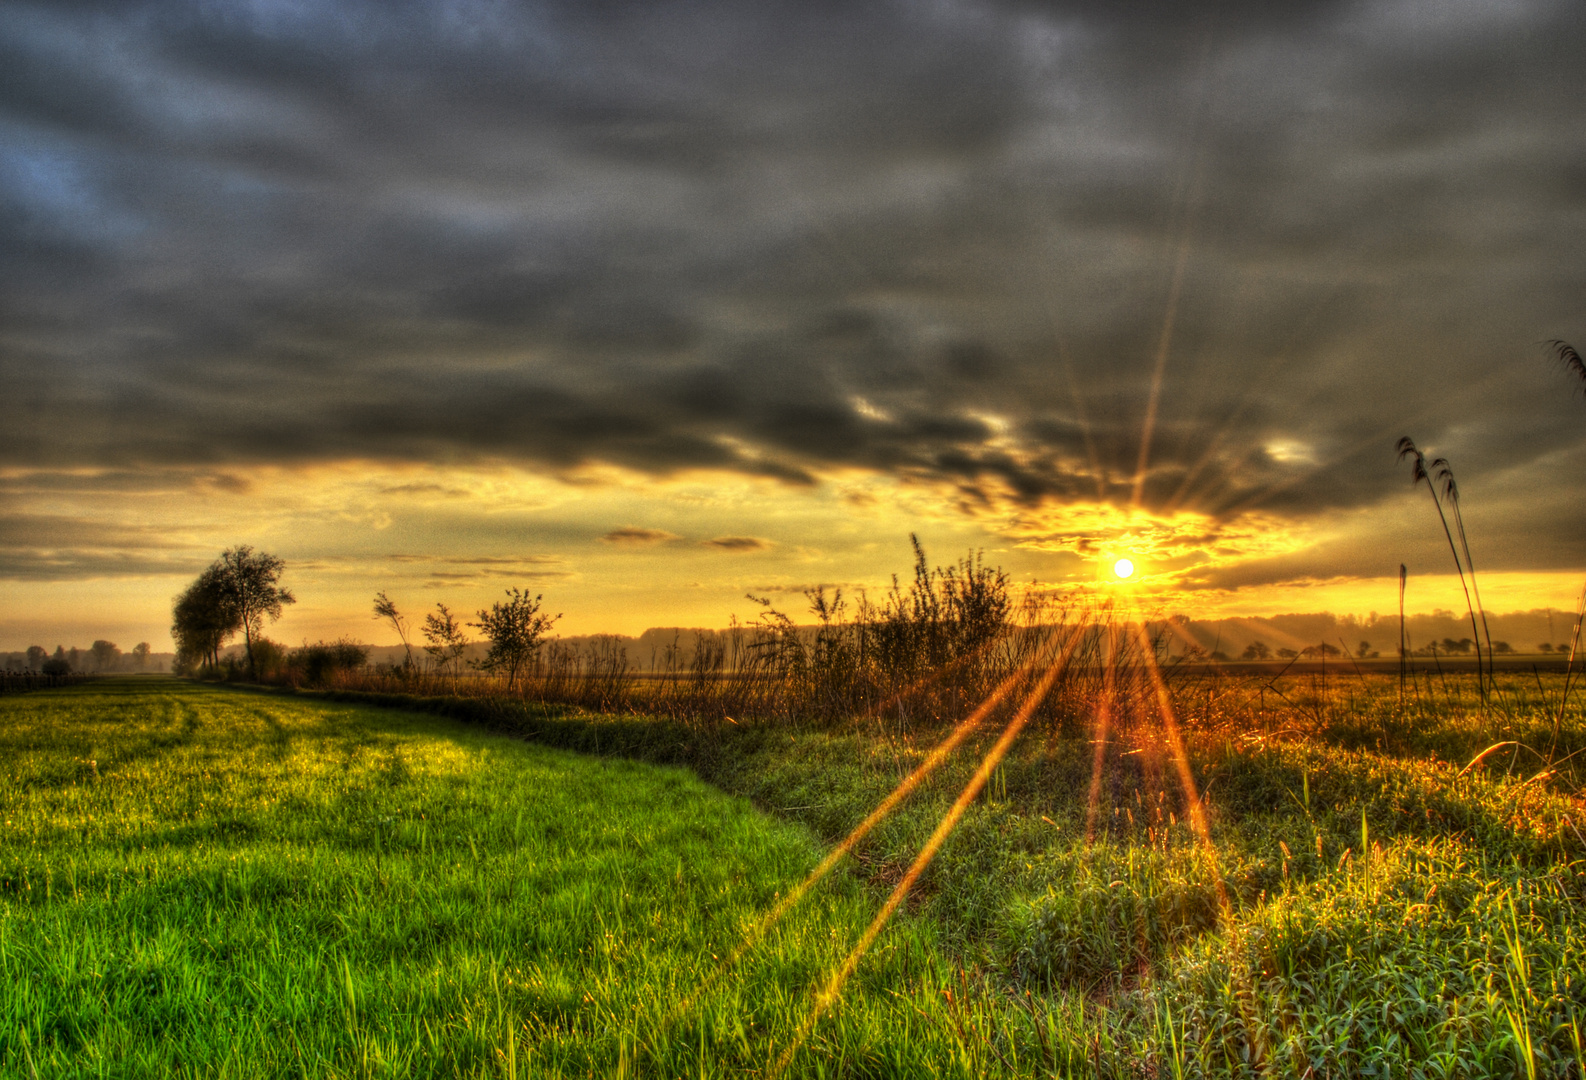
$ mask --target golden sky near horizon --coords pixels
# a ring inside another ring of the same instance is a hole
[[[1573,608],[1586,567],[1586,400],[1549,341],[1586,342],[1585,7],[1576,0],[1422,3],[1395,0],[1311,0],[1283,5],[990,0],[832,5],[694,0],[646,4],[154,0],[107,7],[18,2],[0,12],[0,650],[108,639],[167,646],[170,598],[225,547],[245,543],[283,557],[299,602],[270,633],[287,642],[343,635],[386,641],[368,609],[381,588],[416,615],[438,602],[473,611],[514,585],[539,591],[567,634],[723,623],[765,594],[799,615],[808,587],[878,588],[909,569],[911,532],[939,563],[979,548],[1023,585],[1124,595],[1145,608],[1206,616],[1393,609],[1400,562],[1411,568],[1411,611],[1464,607],[1440,523],[1394,448],[1401,435],[1452,463],[1488,609]]]
[[[36,580],[0,582],[0,649],[80,644],[105,636],[127,648],[140,639],[167,650],[169,601],[223,545],[243,541],[287,559],[286,581],[300,600],[269,633],[288,644],[344,635],[385,644],[392,634],[370,614],[374,592],[386,590],[415,622],[437,602],[471,613],[516,585],[543,594],[563,634],[637,633],[654,626],[721,626],[755,616],[752,592],[800,618],[807,614],[803,590],[821,586],[880,595],[895,572],[906,580],[910,569],[909,532],[917,533],[934,563],[947,563],[975,549],[1009,572],[1017,586],[1112,600],[1154,616],[1181,610],[1205,618],[1315,611],[1362,614],[1395,610],[1398,583],[1392,553],[1375,574],[1336,575],[1226,588],[1200,584],[1221,569],[1351,545],[1350,522],[1342,519],[1301,534],[1280,520],[1247,519],[1230,528],[1193,514],[1154,515],[1097,504],[1069,506],[1039,521],[1027,513],[972,513],[948,492],[855,473],[791,495],[780,480],[717,475],[680,477],[662,484],[612,469],[568,480],[511,469],[388,468],[364,463],[264,472],[245,482],[233,476],[185,476],[128,490],[83,474],[78,494],[41,500],[34,516],[67,539],[74,529],[114,539],[102,549],[70,548],[72,560],[102,559],[100,574],[65,580],[48,577],[49,548],[39,550]],[[1464,607],[1458,582],[1424,541],[1437,526],[1433,509],[1410,499],[1407,549],[1419,554],[1406,600],[1411,613]],[[1502,572],[1481,577],[1488,610],[1570,609],[1581,585],[1575,573]],[[1134,563],[1127,581],[1113,570],[1120,557]]]

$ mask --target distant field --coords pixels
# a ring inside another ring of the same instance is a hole
[[[397,711],[298,701],[147,677],[4,699],[0,713],[0,1074],[27,1076],[479,1076],[734,1075],[759,1072],[792,1037],[805,1015],[813,983],[838,962],[871,913],[862,889],[839,875],[805,901],[756,949],[683,1008],[757,921],[817,861],[818,849],[804,829],[774,820],[677,769],[573,755]],[[960,1052],[950,1026],[919,1022],[941,999],[927,974],[941,965],[928,933],[911,923],[877,956],[880,983],[855,985],[840,1015],[824,1024],[792,1073],[953,1074]],[[886,978],[906,964],[912,980]]]

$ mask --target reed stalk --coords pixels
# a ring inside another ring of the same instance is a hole
[[[1438,458],[1431,463],[1432,470],[1443,485],[1445,497],[1451,502],[1461,549],[1470,578],[1471,589],[1475,600],[1475,608],[1481,619],[1481,630],[1487,645],[1488,680],[1490,685],[1494,674],[1493,661],[1494,654],[1485,609],[1480,597],[1476,574],[1462,517],[1459,490],[1447,458]],[[1480,661],[1479,638],[1478,643],[1478,665]]]
[[[1478,656],[1477,674],[1479,691],[1484,704],[1487,697],[1487,688],[1480,656],[1479,632],[1475,610],[1465,572],[1451,526],[1424,456],[1410,437],[1405,435],[1397,444],[1399,459],[1410,457],[1412,464],[1412,482],[1417,485],[1425,481],[1432,498],[1447,539],[1466,601]]]

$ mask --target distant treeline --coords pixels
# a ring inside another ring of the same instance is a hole
[[[1163,624],[1169,633],[1165,645],[1174,658],[1197,650],[1210,659],[1258,659],[1320,654],[1324,645],[1330,648],[1329,656],[1346,653],[1356,657],[1397,657],[1399,645],[1398,615],[1381,616],[1374,612],[1364,617],[1323,612],[1205,620],[1176,615]],[[1574,625],[1574,612],[1539,609],[1501,614],[1486,612],[1496,654],[1568,654]],[[1409,652],[1415,655],[1474,655],[1468,617],[1441,609],[1428,614],[1408,615],[1404,623]]]
[[[1398,617],[1360,617],[1323,612],[1207,620],[1176,616],[1147,623],[1151,636],[1161,643],[1160,656],[1166,660],[1199,656],[1217,660],[1278,659],[1300,656],[1340,655],[1392,657],[1398,655]],[[607,634],[560,636],[546,643],[574,650],[621,647],[637,672],[662,673],[690,667],[702,646],[710,652],[731,636],[731,629],[691,627],[654,627],[637,635]],[[1568,654],[1574,613],[1539,609],[1532,611],[1487,615],[1498,654]],[[1406,617],[1406,633],[1411,654],[1473,655],[1466,617],[1442,610]],[[406,656],[403,645],[362,645],[371,664],[399,666]],[[477,641],[465,647],[464,662],[484,657],[488,645]],[[813,638],[818,624],[810,623],[798,629]],[[234,650],[241,660],[241,645]]]
[[[1094,693],[1127,695],[1150,682],[1143,674],[1162,664],[1191,672],[1208,662],[1394,657],[1404,642],[1410,655],[1472,655],[1478,646],[1454,612],[1363,618],[1325,613],[1198,621],[1181,614],[1138,621],[1101,599],[1033,590],[1016,597],[1008,574],[973,551],[953,564],[932,567],[913,536],[913,578],[895,576],[889,590],[851,600],[838,591],[809,589],[805,611],[780,612],[766,598],[747,597],[761,608],[754,619],[724,628],[653,628],[636,637],[608,634],[556,638],[549,633],[560,617],[541,610],[541,597],[515,588],[470,619],[441,602],[414,622],[384,590],[374,595],[373,614],[398,634],[401,646],[372,647],[349,637],[288,648],[265,637],[264,630],[295,597],[280,583],[283,561],[245,546],[229,549],[174,601],[172,631],[180,646],[174,670],[203,677],[412,694],[503,694],[594,709],[680,718],[818,720],[885,715],[907,725],[964,713],[1061,657],[1039,709],[1050,718],[1077,714]],[[1556,655],[1568,651],[1574,618],[1544,610],[1488,617],[1494,654]]]
[[[69,648],[59,645],[52,652],[36,644],[23,651],[0,653],[0,670],[54,675],[168,671],[172,654],[154,654],[149,643],[142,641],[126,653],[112,641],[99,639],[86,649],[75,646]]]

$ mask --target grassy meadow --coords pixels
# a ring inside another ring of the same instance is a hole
[[[1184,678],[1164,685],[1176,724],[1165,725],[1149,694],[1119,693],[1090,711],[1067,707],[1028,725],[977,787],[972,778],[1014,715],[1018,692],[972,728],[864,719],[829,725],[679,721],[504,698],[272,693],[148,678],[0,699],[0,1068],[27,1075],[926,1076],[1586,1076],[1586,804],[1578,794],[1586,726],[1557,677],[1504,676],[1485,702],[1457,675],[1403,688],[1390,677]],[[849,837],[850,857],[776,921],[767,919],[821,858]],[[839,986],[834,979],[890,896],[902,900]],[[962,816],[927,866],[910,869],[957,801]],[[916,785],[880,821],[866,821],[908,777]]]
[[[410,713],[277,697],[142,677],[0,699],[0,1075],[29,1076],[709,1076],[757,1073],[802,1023],[812,982],[837,963],[871,910],[853,878],[840,876],[777,924],[741,962],[725,966],[751,929],[819,858],[810,833],[709,788],[684,770],[573,754]],[[961,1051],[950,1026],[922,1022],[949,976],[927,925],[910,919],[796,1068],[958,1076]]]

